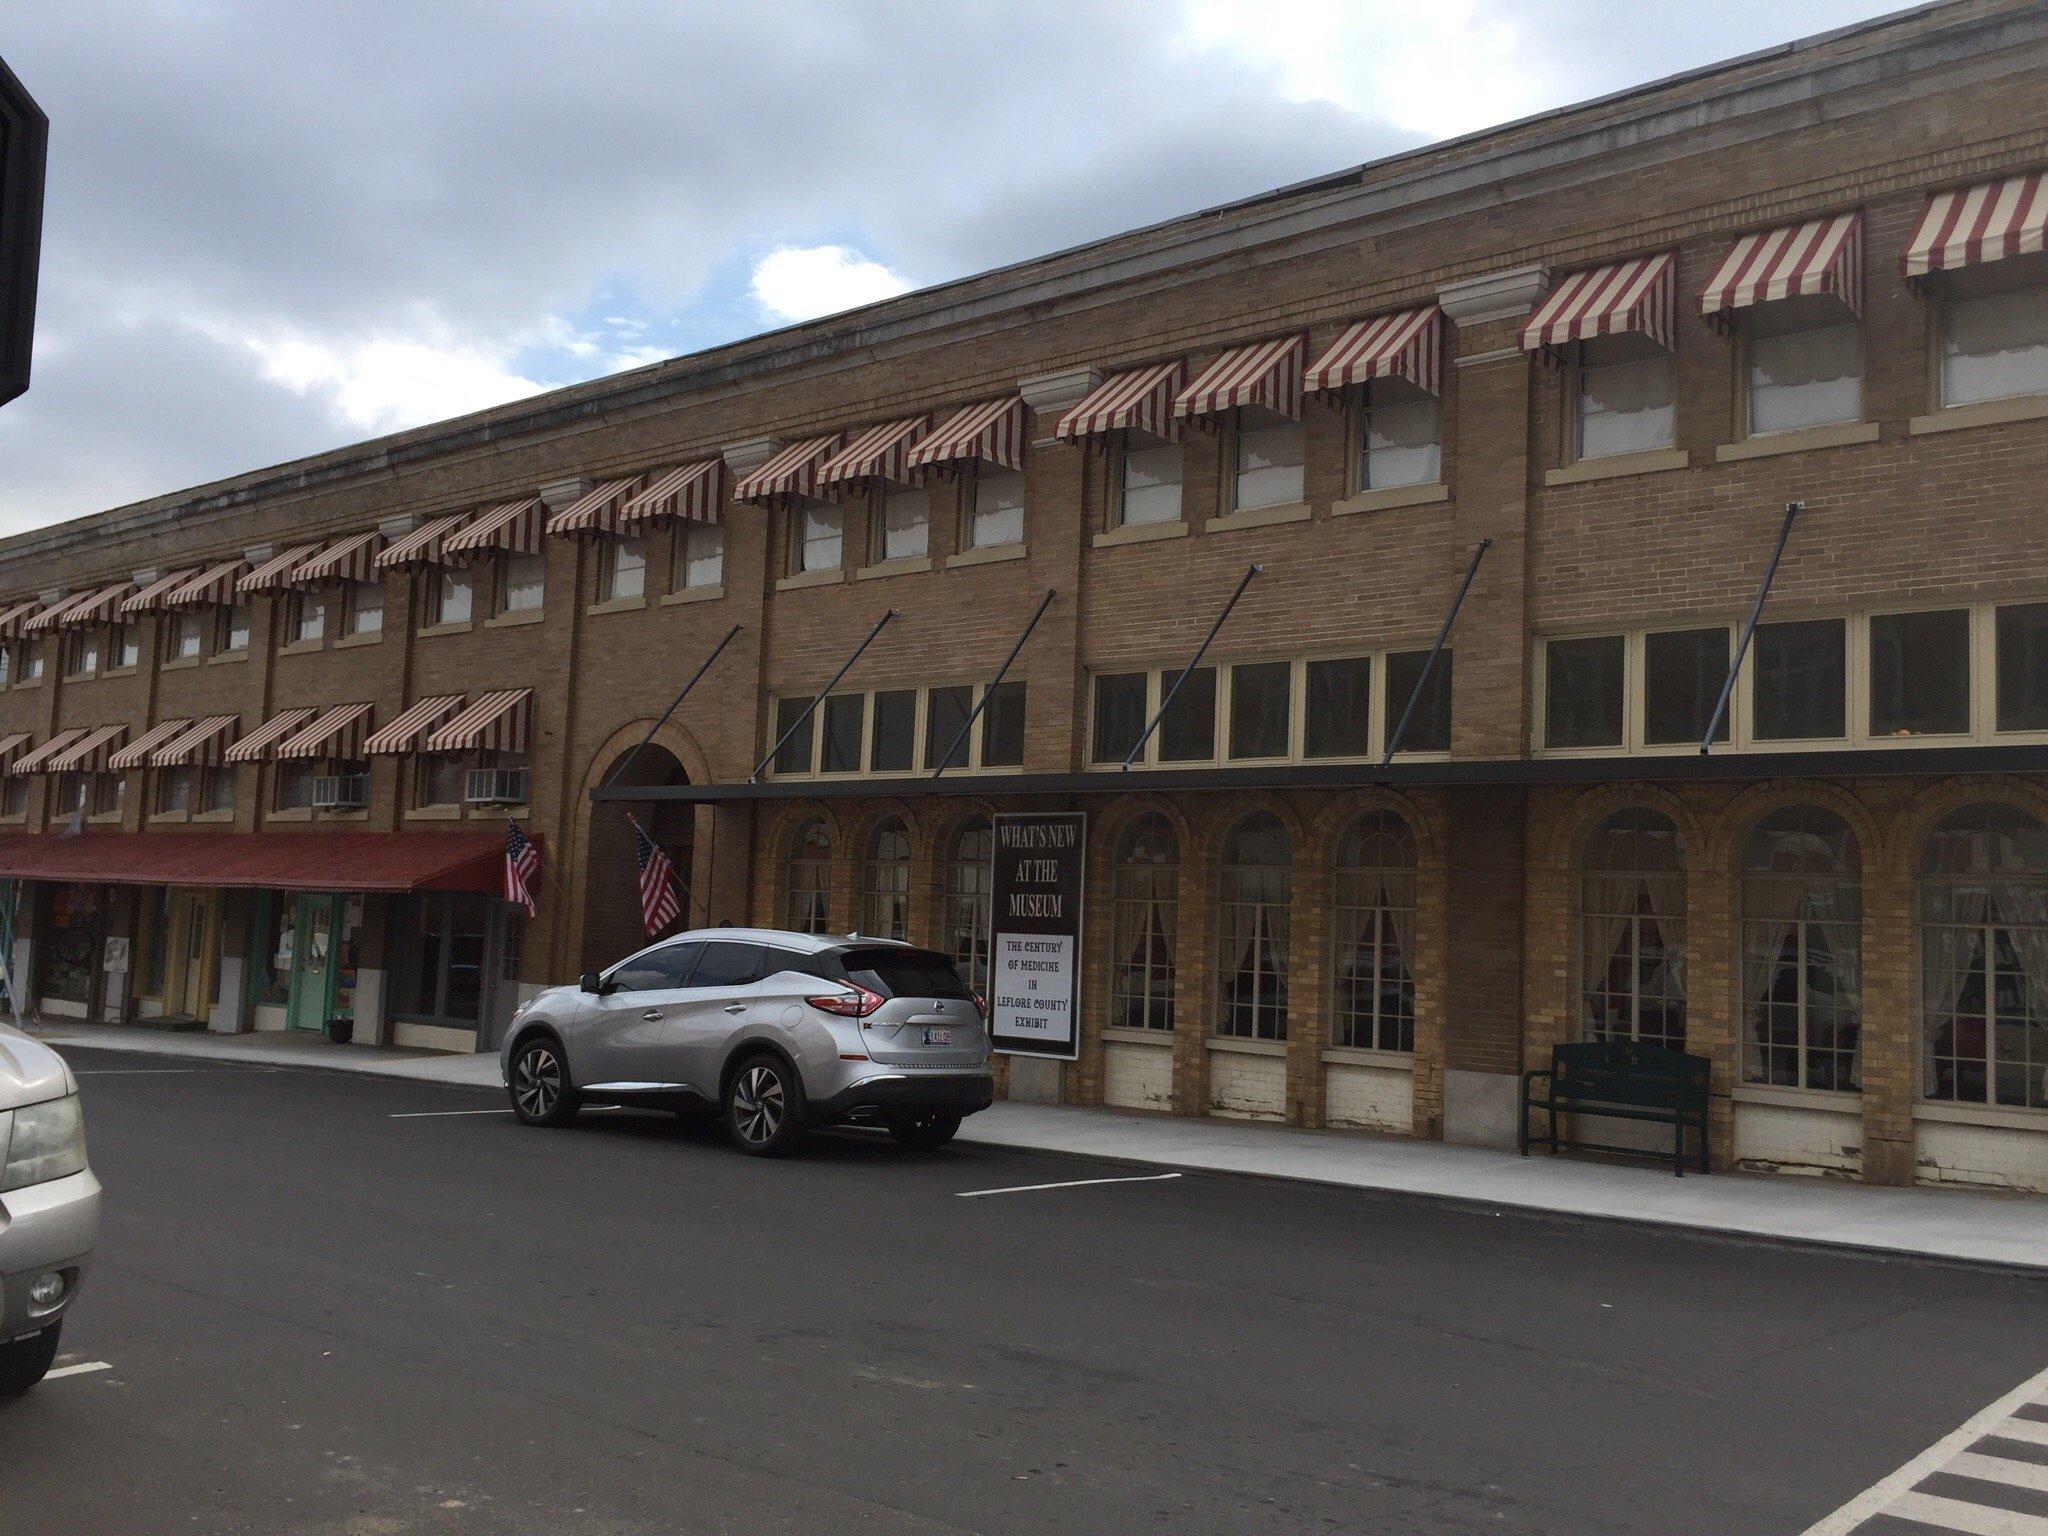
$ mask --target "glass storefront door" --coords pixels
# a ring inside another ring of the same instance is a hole
[[[41,950],[39,1002],[44,1011],[67,1017],[89,1017],[95,998],[107,914],[105,894],[98,886],[57,885],[46,888]]]

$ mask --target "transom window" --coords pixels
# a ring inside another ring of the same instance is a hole
[[[1589,839],[1582,855],[1578,917],[1581,1032],[1586,1039],[1628,1041],[1683,1050],[1686,1034],[1686,960],[1684,910],[1684,854],[1677,829],[1665,815],[1649,809],[1628,809],[1611,816]]]
[[[1165,818],[1153,812],[1138,817],[1119,837],[1113,860],[1110,1024],[1119,1028],[1172,1030],[1174,1018],[1179,869],[1177,839]]]
[[[1941,404],[1951,406],[2048,393],[2048,253],[2010,257],[1944,274],[1941,280]]]
[[[1222,846],[1217,922],[1219,995],[1216,1033],[1221,1037],[1279,1041],[1287,1038],[1288,973],[1291,935],[1291,844],[1284,825],[1270,813],[1256,812],[1240,820],[1226,836]]]
[[[1358,395],[1356,486],[1360,491],[1435,484],[1441,480],[1441,414],[1439,398],[1404,379],[1374,379],[1360,388]]]
[[[1248,511],[1299,503],[1305,498],[1306,433],[1303,424],[1257,407],[1242,407],[1235,413],[1230,432],[1232,511]]]
[[[771,769],[779,777],[906,774],[937,769],[950,749],[949,772],[1016,768],[1023,763],[1027,695],[1024,681],[1011,679],[999,684],[977,716],[972,714],[987,685],[968,683],[882,689],[831,695],[799,722],[810,697],[787,697],[777,700],[772,739],[780,741],[794,724],[795,731],[777,750]]]
[[[1145,526],[1179,521],[1182,514],[1183,451],[1179,442],[1169,442],[1136,428],[1123,432],[1116,457],[1116,477],[1112,499],[1111,526]]]
[[[1675,374],[1673,354],[1647,336],[1629,333],[1591,338],[1578,344],[1572,391],[1575,405],[1576,458],[1591,459],[1668,448],[1675,442]]]
[[[1338,841],[1335,858],[1332,921],[1334,953],[1330,1043],[1340,1047],[1411,1053],[1414,1047],[1415,995],[1413,971],[1416,927],[1416,853],[1412,835],[1400,817],[1389,811],[1371,811],[1355,820]]]
[[[1818,806],[1794,806],[1770,813],[1758,824],[1745,845],[1741,889],[1743,1040],[1743,1081],[1764,1085],[1854,1092],[1860,1085],[1861,972],[1860,853],[1855,835],[1839,816]]]
[[[1413,697],[1417,703],[1401,743],[1402,753],[1446,752],[1450,745],[1452,654],[1447,648],[1438,658],[1418,699],[1415,694],[1428,653],[1420,651],[1275,661],[1249,661],[1200,666],[1187,676],[1134,766],[1161,766],[1222,761],[1300,761],[1365,759],[1384,751],[1387,738]],[[1102,768],[1120,766],[1166,697],[1180,671],[1179,667],[1097,674],[1093,680],[1089,762]]]

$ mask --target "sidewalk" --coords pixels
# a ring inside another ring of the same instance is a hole
[[[1212,1120],[1181,1119],[1092,1109],[1001,1103],[965,1122],[962,1142],[1146,1165],[1277,1178],[1585,1218],[1633,1221],[1739,1237],[1834,1246],[1877,1253],[2003,1265],[2048,1273],[2048,1197],[1931,1189],[1866,1187],[1852,1182],[1736,1173],[1674,1178],[1665,1167],[1534,1156],[1527,1159],[1490,1149]],[[342,1070],[456,1086],[501,1088],[496,1055],[466,1056],[334,1046],[322,1038],[174,1033],[50,1022],[32,1031],[49,1043],[265,1065]]]

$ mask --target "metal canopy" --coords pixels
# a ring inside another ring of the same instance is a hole
[[[1608,783],[1670,783],[2048,772],[2048,744],[2019,745],[1831,749],[1699,756],[1696,751],[1652,756],[1446,760],[1384,764],[1369,762],[1272,766],[966,775],[936,782],[926,776],[686,785],[603,787],[592,791],[593,800],[704,803],[805,799],[902,798],[973,794],[1004,798],[1185,791],[1573,785]]]

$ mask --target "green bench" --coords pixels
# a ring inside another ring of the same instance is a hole
[[[1562,1144],[1609,1152],[1643,1154],[1645,1149],[1559,1136],[1560,1114],[1591,1115],[1672,1125],[1674,1134],[1671,1157],[1675,1175],[1683,1176],[1685,1161],[1685,1132],[1696,1129],[1700,1172],[1707,1171],[1707,1126],[1710,1062],[1706,1057],[1660,1047],[1612,1041],[1554,1045],[1551,1067],[1523,1073],[1519,1138],[1521,1155],[1527,1156],[1531,1146],[1530,1118],[1536,1110],[1548,1114],[1548,1133],[1540,1138],[1554,1155]]]

